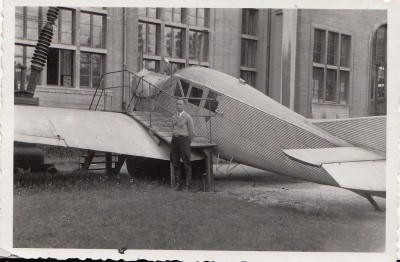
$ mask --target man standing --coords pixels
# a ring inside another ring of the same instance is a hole
[[[170,159],[173,166],[174,173],[177,185],[176,190],[182,190],[182,176],[180,168],[180,158],[183,161],[186,181],[185,186],[185,191],[189,191],[191,182],[192,175],[191,164],[191,147],[190,145],[194,137],[194,126],[192,117],[187,113],[183,110],[184,102],[182,99],[178,99],[176,103],[178,113],[172,116],[173,125],[171,146]]]

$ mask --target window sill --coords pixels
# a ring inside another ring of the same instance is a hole
[[[95,93],[96,89],[87,87],[77,88],[61,86],[54,86],[48,85],[46,86],[37,86],[37,91],[40,92],[58,93],[71,94],[94,95],[93,94]],[[105,90],[105,92],[108,96],[112,96],[112,90]]]
[[[350,105],[346,104],[339,104],[335,102],[314,102],[310,103],[313,105],[328,106],[336,106],[340,107],[338,106],[345,107],[350,107]]]

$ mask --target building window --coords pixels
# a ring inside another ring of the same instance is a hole
[[[179,28],[175,28],[166,26],[164,32],[164,39],[165,43],[164,48],[164,56],[171,57],[182,58],[182,42],[183,30]]]
[[[351,70],[350,66],[351,48],[351,36],[338,32],[334,32],[318,29],[314,29],[313,60],[313,65],[312,76],[313,80],[312,91],[312,102],[326,102],[347,105],[348,101],[350,85],[350,76]]]
[[[72,10],[64,9],[60,9],[59,15],[58,19],[55,22],[55,26],[53,26],[53,36],[52,43],[68,44],[69,45],[73,44],[73,37],[72,39],[73,31],[73,12]],[[45,13],[47,13],[48,8],[45,8]]]
[[[318,63],[323,63],[322,56],[324,44],[325,36],[325,31],[316,29],[314,35],[314,49],[313,58],[313,62]]]
[[[80,58],[80,85],[84,87],[89,87],[96,88],[99,86],[100,82],[101,75],[103,74],[104,60],[104,59],[103,55],[99,54],[89,53],[82,52]]]
[[[26,68],[24,76],[25,76],[25,83],[27,86],[30,77],[31,69],[31,62],[33,55],[35,47],[33,46],[15,45],[15,65],[17,65],[16,74],[16,78],[18,86],[22,85],[21,84],[21,70],[17,67],[21,66],[25,66]]]
[[[80,42],[81,46],[91,47],[98,48],[104,48],[103,31],[104,30],[103,23],[104,15],[98,15],[90,13],[81,12],[80,23]]]
[[[372,58],[370,90],[370,98],[369,115],[386,115],[387,99],[387,93],[386,95],[387,87],[386,79],[387,73],[387,25],[381,25],[374,33],[372,48]]]
[[[15,36],[17,39],[21,39],[38,40],[39,34],[39,7],[25,7],[17,6],[15,9]]]
[[[71,87],[73,82],[73,51],[69,50],[50,48],[47,60],[47,85],[53,85]]]
[[[139,22],[138,27],[138,36],[139,50],[142,54],[151,55],[157,55],[157,51],[156,47],[157,41],[156,27],[158,27],[154,24],[146,23]]]
[[[183,63],[168,62],[170,63],[165,67],[164,72],[165,74],[170,75],[174,74],[177,71],[185,67],[185,64]]]
[[[336,59],[337,55],[338,43],[338,35],[337,33],[329,32],[328,37],[328,41],[327,60],[327,64],[332,65],[337,65]]]
[[[209,40],[208,37],[208,33],[191,30],[189,32],[189,59],[194,60],[206,62],[208,62],[208,44]]]
[[[313,100],[318,101],[322,101],[323,99],[322,91],[323,89],[323,68],[319,68],[315,67],[313,70],[313,83],[312,96]]]
[[[258,12],[258,10],[254,9],[253,9],[243,9],[242,12],[242,34],[254,36],[258,35],[257,34]]]
[[[258,40],[257,36],[258,10],[254,9],[242,9],[242,27],[241,50],[241,59],[240,66],[241,64],[240,76],[248,85],[255,87],[256,85],[256,81],[257,71],[256,67],[257,45]]]
[[[139,16],[143,17],[154,18],[152,19],[157,19],[157,8],[139,8]]]
[[[188,18],[189,25],[195,26],[204,27],[206,26],[205,21],[205,9],[203,8],[189,8],[189,20]]]
[[[350,63],[350,36],[342,34],[341,39],[341,45],[340,66],[345,67],[349,67]]]
[[[156,72],[160,72],[160,61],[156,60],[148,59],[143,59],[143,63],[142,68],[144,68],[150,71]]]
[[[256,72],[241,70],[240,74],[240,78],[246,81],[247,84],[254,87],[256,83]]]
[[[181,8],[165,8],[165,14],[164,12],[165,18],[166,21],[181,23]]]
[[[257,66],[255,64],[256,60],[256,55],[257,45],[257,41],[245,39],[242,39],[241,46],[241,66],[249,67],[254,68]]]

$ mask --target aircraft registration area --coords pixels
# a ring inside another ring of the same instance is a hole
[[[378,210],[380,209],[373,197],[386,197],[385,176],[386,154],[386,117],[367,117],[332,120],[310,120],[294,112],[248,85],[242,80],[214,70],[197,66],[182,69],[170,76],[144,71],[136,73],[126,70],[104,73],[88,110],[39,107],[37,98],[33,98],[39,74],[45,65],[52,32],[51,24],[47,23],[42,32],[32,60],[32,71],[27,90],[15,90],[15,141],[19,147],[26,148],[28,144],[43,144],[88,150],[82,165],[82,169],[89,169],[97,154],[106,154],[106,172],[117,174],[125,162],[130,175],[135,176],[161,166],[169,168],[169,151],[172,135],[172,125],[171,116],[176,113],[176,100],[183,99],[187,102],[184,109],[193,117],[196,135],[192,145],[192,162],[199,167],[204,175],[204,191],[213,191],[213,155],[229,161],[289,176],[306,181],[348,189],[364,197]],[[111,112],[100,105],[106,90],[125,86],[105,86],[106,78],[121,74],[129,76],[130,100],[126,112]],[[50,21],[57,18],[56,8],[50,8]],[[176,183],[171,171],[171,186]]]

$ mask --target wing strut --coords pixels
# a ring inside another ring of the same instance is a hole
[[[376,202],[371,195],[372,194],[366,193],[365,196],[369,202],[373,205],[376,211],[383,212],[383,211]]]

